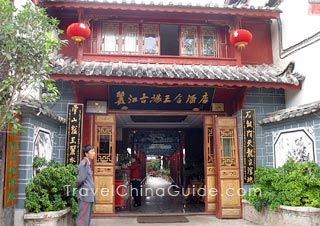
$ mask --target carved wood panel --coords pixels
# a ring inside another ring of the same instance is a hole
[[[204,119],[204,136],[205,144],[204,142],[205,154],[204,158],[205,160],[205,177],[206,191],[205,208],[206,212],[210,212],[215,213],[216,211],[216,194],[217,196],[216,187],[216,180],[215,159],[214,141],[213,124],[213,116],[205,116]]]
[[[241,208],[240,179],[239,151],[238,148],[237,125],[235,117],[216,117],[214,121],[215,138],[216,142],[215,144],[216,152],[216,161],[218,173],[216,174],[217,178],[217,188],[218,192],[217,199],[217,212],[216,214],[218,218],[241,218],[242,216]]]
[[[115,152],[116,138],[115,119],[115,115],[110,114],[106,116],[96,116],[95,121],[95,129],[94,133],[95,139],[95,145],[97,152],[96,158],[94,162],[94,175],[96,198],[96,202],[93,209],[93,214],[106,214],[115,213],[114,200],[115,171],[114,164],[115,166]]]

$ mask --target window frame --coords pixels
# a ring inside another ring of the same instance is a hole
[[[121,55],[163,56],[168,56],[166,55],[161,55],[160,46],[160,23],[151,22],[149,23],[133,22],[101,21],[101,41],[99,51],[100,54]],[[177,24],[179,28],[178,34],[179,40],[179,55],[173,55],[177,57],[191,57],[214,58],[228,58],[228,45],[227,34],[221,34],[226,31],[219,26],[192,24]],[[130,30],[129,26],[136,26],[135,41],[135,47],[126,51],[126,38],[125,40],[126,29]],[[209,30],[212,29],[213,42],[212,46],[214,49],[214,54],[204,54],[205,50],[204,51],[205,43],[204,38],[206,35],[205,29]],[[192,50],[189,54],[183,51],[184,41],[184,32],[190,33],[193,37]],[[155,39],[156,48],[154,53],[145,51],[146,48],[145,43],[147,34],[154,35]],[[118,30],[118,33],[114,32],[113,43],[115,43],[115,48],[105,48],[106,44],[106,33],[108,30],[107,26],[111,27],[110,31],[114,31]]]

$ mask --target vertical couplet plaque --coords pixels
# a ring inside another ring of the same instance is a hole
[[[68,164],[78,164],[80,160],[80,153],[82,142],[82,129],[83,115],[83,111],[84,107],[83,104],[71,103],[69,103],[67,107],[67,113],[66,132],[67,130],[66,139],[66,154],[65,163]]]
[[[256,117],[255,110],[242,110],[242,117],[243,139],[243,163],[244,183],[252,184],[254,181],[254,172],[256,168],[256,138],[255,140],[256,132]]]

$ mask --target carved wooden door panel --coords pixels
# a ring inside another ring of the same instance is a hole
[[[207,115],[209,116],[204,116],[204,149],[205,147],[204,156],[205,182],[206,188],[205,207],[205,211],[211,213],[216,213],[216,177],[215,160],[214,137],[214,130],[213,126],[214,116],[212,115]]]
[[[217,209],[216,216],[219,218],[242,218],[240,179],[239,151],[238,148],[237,122],[235,117],[214,117],[214,132],[215,146],[216,168],[217,172],[216,176],[217,190]]]
[[[94,177],[96,197],[96,202],[93,208],[93,213],[97,215],[98,214],[109,214],[115,212],[114,203],[114,199],[113,190],[115,182],[115,156],[116,144],[115,140],[116,130],[116,126],[115,115],[110,115],[105,116],[96,116],[94,130],[96,154],[96,158],[94,162]]]

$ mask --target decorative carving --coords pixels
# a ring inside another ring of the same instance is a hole
[[[214,164],[214,144],[213,129],[212,127],[208,127],[207,130],[207,148],[208,152],[207,154],[208,158],[207,163],[210,164]]]
[[[95,167],[95,175],[102,175],[100,174],[107,175],[112,175],[113,173],[113,167],[104,167],[98,166],[100,167]]]
[[[220,173],[221,177],[224,178],[238,178],[239,176],[239,174],[237,170],[221,170]]]
[[[106,116],[96,116],[96,120],[95,120],[96,122],[107,123],[111,123],[115,122],[115,120],[113,116],[108,116],[108,115]]]
[[[208,203],[208,211],[216,211],[216,203]]]
[[[96,213],[113,213],[113,208],[114,210],[113,204],[95,204],[93,208],[93,212]]]
[[[226,216],[241,216],[241,210],[239,209],[223,209],[222,212],[223,215]]]
[[[213,167],[207,167],[207,175],[215,175],[215,168]]]
[[[222,208],[225,207],[235,207],[240,206],[241,203],[240,198],[239,190],[240,186],[238,178],[237,180],[222,180],[221,183],[221,190]]]
[[[95,193],[96,203],[112,203],[113,201],[113,186],[114,188],[113,181],[113,177],[112,175],[110,176],[96,176],[94,177],[95,181]]]

